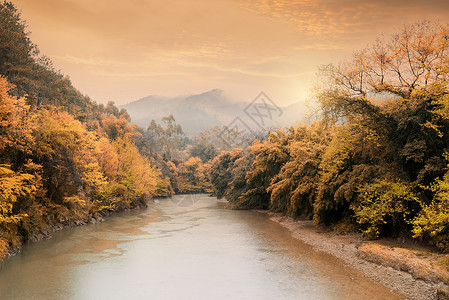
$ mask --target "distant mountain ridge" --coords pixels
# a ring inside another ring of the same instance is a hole
[[[181,124],[186,135],[195,135],[207,128],[211,128],[217,126],[229,125],[237,118],[250,128],[255,128],[260,124],[255,124],[254,119],[251,119],[245,111],[251,103],[237,100],[230,97],[222,90],[218,89],[214,89],[200,94],[184,96],[167,97],[151,95],[125,105],[120,107],[126,109],[131,117],[132,122],[146,129],[153,118],[157,123],[165,116],[173,114],[177,123]],[[307,109],[303,103],[299,102],[286,107],[279,107],[281,115],[271,118],[273,119],[266,118],[263,126],[272,128],[293,125],[298,121],[302,123],[307,122],[306,117]],[[265,107],[276,109],[274,105],[269,104]]]

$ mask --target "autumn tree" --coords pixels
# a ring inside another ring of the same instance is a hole
[[[145,205],[145,200],[154,195],[168,194],[172,192],[170,184],[146,157],[142,157],[133,141],[139,135],[125,110],[119,109],[111,102],[106,105],[97,104],[79,92],[71,83],[68,77],[64,76],[54,69],[49,59],[39,54],[37,48],[29,39],[25,22],[21,20],[19,11],[9,2],[2,2],[0,6],[0,91],[0,205],[0,259],[9,248],[18,247],[37,233],[48,232],[49,227],[59,224],[65,225],[86,221],[100,213]]]
[[[242,198],[244,194],[251,188],[256,187],[247,185],[247,174],[251,169],[254,162],[255,158],[254,152],[248,151],[241,152],[241,156],[239,153],[240,148],[234,153],[238,155],[237,158],[232,165],[232,169],[230,169],[230,180],[225,191],[224,198],[229,201],[228,207],[235,209],[240,209],[263,208],[260,201],[256,201],[259,199],[249,198]],[[257,200],[253,201],[250,200]]]
[[[236,167],[235,162],[243,156],[243,149],[235,149],[231,151],[224,152],[214,158],[211,162],[209,169],[209,176],[213,189],[215,195],[218,199],[222,199],[225,195],[227,190],[230,188],[229,185],[232,179],[232,172]]]
[[[448,124],[444,116],[448,78],[448,28],[432,22],[423,22],[404,27],[402,31],[388,39],[380,39],[370,48],[357,52],[351,61],[329,66],[321,70],[329,80],[317,94],[325,119],[330,122],[340,121],[346,124],[338,130],[337,136],[323,156],[322,168],[322,182],[315,208],[315,220],[320,223],[335,223],[345,216],[355,215],[362,228],[376,228],[369,232],[375,232],[374,236],[388,233],[375,226],[374,214],[388,214],[387,218],[382,221],[388,226],[400,228],[403,233],[410,229],[409,223],[418,213],[420,209],[417,199],[412,197],[410,201],[403,197],[404,189],[418,195],[423,203],[429,203],[434,195],[429,189],[423,188],[445,173],[447,162],[444,154],[448,146]],[[402,212],[407,212],[398,225],[394,220],[393,211],[379,211],[383,206],[379,204],[389,200],[393,205],[403,207]],[[366,216],[366,212],[373,214],[373,220]]]
[[[270,209],[277,212],[283,212],[290,216],[295,217],[303,216],[310,217],[313,215],[313,207],[316,200],[320,179],[319,168],[323,154],[327,147],[331,139],[331,129],[326,127],[324,123],[314,123],[310,126],[297,124],[296,128],[291,126],[286,133],[286,134],[292,137],[288,140],[287,149],[289,156],[288,161],[283,165],[278,174],[274,176],[267,191],[271,193],[270,200]]]
[[[240,204],[242,207],[255,208],[268,208],[270,204],[270,193],[269,188],[272,180],[278,173],[289,158],[289,155],[287,147],[290,136],[283,130],[278,130],[269,133],[267,141],[261,142],[257,140],[249,147],[250,152],[254,155],[255,159],[246,175],[246,181],[248,188],[248,190],[240,196]]]
[[[0,188],[1,192],[0,197],[0,247],[15,246],[20,245],[21,241],[21,237],[19,231],[23,229],[29,217],[29,211],[30,207],[36,208],[33,204],[36,198],[40,197],[42,190],[41,166],[34,163],[31,159],[29,146],[35,142],[31,133],[32,128],[31,124],[30,109],[24,98],[11,97],[8,93],[12,87],[5,78],[0,77],[0,126]],[[2,254],[0,251],[0,258]]]
[[[198,157],[190,157],[188,160],[180,164],[178,168],[178,193],[203,193],[212,191],[210,183],[207,176],[207,169],[202,160]]]
[[[117,165],[116,170],[112,175],[108,176],[108,181],[103,185],[99,191],[100,198],[96,203],[98,211],[111,211],[124,209],[144,205],[147,198],[155,193],[158,182],[158,173],[150,163],[148,159],[140,155],[137,148],[129,137],[122,137],[113,142],[113,148],[109,149],[116,158],[115,162]]]

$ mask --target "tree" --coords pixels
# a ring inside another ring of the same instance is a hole
[[[190,157],[187,161],[180,164],[178,170],[178,191],[181,193],[197,193],[212,192],[211,187],[209,181],[207,177],[207,171],[201,159],[197,157]]]
[[[156,141],[157,148],[159,152],[163,154],[164,159],[168,160],[180,158],[179,150],[183,143],[185,136],[183,131],[181,125],[177,124],[173,115],[170,115],[162,118],[163,125],[161,125],[152,120],[150,124],[146,130],[150,133],[150,137]]]
[[[216,157],[218,153],[214,145],[209,142],[208,140],[196,138],[194,144],[189,148],[189,152],[191,157],[198,157],[205,163]]]
[[[32,118],[29,105],[26,104],[26,99],[10,96],[9,93],[12,87],[5,78],[0,77],[0,128],[0,189],[2,192],[0,196],[0,226],[2,234],[0,234],[0,244],[9,244],[16,246],[20,244],[21,240],[21,236],[17,233],[21,230],[24,234],[32,231],[27,226],[32,215],[39,214],[39,210],[36,204],[37,199],[41,197],[43,192],[41,170],[41,166],[32,162],[31,155],[31,148],[34,143],[34,139],[32,135]]]
[[[287,147],[289,155],[289,159],[282,167],[280,171],[272,180],[268,189],[271,194],[270,201],[270,209],[277,212],[281,212],[294,217],[304,216],[311,217],[313,214],[313,208],[317,195],[318,186],[320,181],[319,168],[323,154],[331,139],[330,129],[325,127],[324,123],[314,123],[310,126],[298,124],[296,128],[290,126],[288,133],[291,137],[289,140]]]
[[[94,133],[88,131],[82,123],[76,120],[68,113],[54,109],[51,110],[40,110],[36,115],[33,135],[35,140],[33,151],[36,160],[43,168],[43,183],[49,202],[55,205],[56,212],[54,216],[56,222],[62,220],[69,221],[73,218],[85,218],[92,203],[92,199],[98,187],[105,183],[104,175],[96,159],[97,139]]]
[[[375,215],[383,203],[388,200],[397,205],[403,205],[402,211],[409,212],[397,223],[394,211],[380,212],[385,215],[384,221],[405,233],[410,229],[410,223],[419,211],[417,201],[393,195],[393,191],[403,190],[395,183],[400,182],[425,203],[431,203],[434,193],[425,188],[446,172],[447,161],[444,154],[448,148],[448,123],[445,117],[447,99],[449,34],[448,27],[428,22],[422,22],[404,27],[403,30],[389,39],[380,39],[370,48],[357,52],[351,61],[334,66],[330,65],[321,70],[328,77],[327,85],[320,89],[317,95],[325,120],[331,123],[344,125],[339,127],[336,136],[323,156],[321,182],[315,207],[315,220],[320,223],[331,224],[346,218],[355,219],[373,232],[379,232]],[[372,219],[368,218],[367,213],[372,213]],[[374,209],[366,210],[366,206]]]
[[[225,195],[228,189],[229,189],[229,185],[232,179],[232,172],[235,168],[235,164],[237,160],[243,157],[243,149],[233,149],[232,151],[224,152],[214,158],[211,162],[209,169],[209,176],[213,189],[215,195],[218,199],[222,199]]]
[[[247,185],[247,181],[246,176],[249,170],[251,170],[252,165],[255,159],[254,153],[249,151],[244,151],[242,156],[235,160],[233,167],[230,171],[230,180],[227,188],[224,195],[225,199],[229,201],[229,205],[228,206],[234,209],[242,209],[261,208],[260,202],[255,199],[250,200],[256,200],[254,204],[246,199],[242,199],[243,194],[247,192],[251,187]]]
[[[33,235],[48,230],[49,226],[84,221],[99,213],[144,205],[149,196],[173,193],[167,180],[146,158],[139,153],[133,141],[138,135],[125,110],[120,110],[111,102],[106,105],[96,104],[73,87],[69,79],[54,69],[50,60],[44,56],[40,56],[36,46],[30,41],[25,22],[21,20],[20,14],[13,4],[6,1],[0,4],[0,208],[0,259],[9,248],[18,247]]]
[[[0,6],[0,74],[7,77],[15,87],[13,91],[16,96],[22,96],[26,93],[36,92],[36,87],[32,79],[34,61],[39,52],[36,47],[31,41],[26,30],[26,26],[25,22],[21,20],[20,13],[14,5],[10,2],[4,1]]]
[[[282,130],[278,130],[269,133],[267,141],[261,142],[257,140],[249,147],[250,152],[256,157],[250,169],[246,174],[246,182],[249,189],[241,195],[239,205],[248,208],[268,208],[270,204],[270,185],[273,179],[279,172],[282,167],[288,160],[290,158],[287,147],[290,136]]]
[[[155,193],[159,179],[157,170],[152,167],[148,159],[140,155],[137,148],[129,137],[119,138],[112,143],[117,156],[117,170],[114,176],[110,177],[107,183],[102,186],[99,192],[99,199],[96,204],[97,211],[110,211],[126,209],[141,205],[145,205],[145,200]]]

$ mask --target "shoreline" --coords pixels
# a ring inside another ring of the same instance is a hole
[[[398,242],[381,240],[371,241],[366,241],[361,238],[361,233],[340,234],[323,227],[315,227],[312,220],[295,220],[280,213],[275,213],[265,210],[254,210],[255,212],[267,215],[270,220],[289,230],[292,237],[310,245],[316,251],[331,255],[341,260],[350,267],[358,271],[366,277],[380,284],[401,295],[406,299],[449,299],[449,271],[437,265],[438,258],[445,257],[443,255],[428,251],[409,245],[405,245]],[[96,216],[90,216],[85,219],[64,224],[60,223],[51,225],[48,229],[35,234],[23,245],[51,238],[53,233],[65,228],[97,223],[120,211],[115,211]],[[0,265],[9,258],[20,253],[20,248],[7,249],[6,257],[0,258]],[[124,210],[142,209],[145,205],[141,205]]]
[[[115,214],[120,212],[140,209],[147,207],[149,202],[155,199],[151,199],[146,201],[135,206],[119,210],[99,212],[93,215],[90,215],[84,218],[76,220],[72,220],[64,222],[60,222],[52,224],[48,224],[46,228],[33,234],[24,242],[19,245],[14,246],[6,248],[2,253],[0,250],[0,268],[1,270],[2,263],[15,256],[21,253],[23,246],[30,244],[39,242],[43,240],[51,239],[53,233],[69,228],[88,225],[103,222],[109,217]]]
[[[332,255],[351,267],[359,271],[368,278],[402,295],[408,299],[422,300],[427,299],[449,299],[449,271],[435,264],[442,255],[415,249],[407,246],[390,244],[386,245],[380,241],[363,241],[360,234],[355,233],[343,235],[321,228],[315,227],[312,220],[295,220],[284,215],[263,210],[256,210],[257,212],[267,214],[271,220],[288,229],[294,238],[312,246],[314,250]]]

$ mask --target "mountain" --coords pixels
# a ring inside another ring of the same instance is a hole
[[[261,127],[265,128],[269,128],[294,125],[298,119],[303,123],[306,113],[305,106],[300,103],[296,103],[287,107],[277,107],[275,103],[262,97],[260,98],[267,103],[245,102],[230,98],[223,90],[215,89],[210,91],[195,95],[171,97],[158,96],[152,95],[127,104],[121,107],[126,109],[131,117],[132,122],[140,126],[145,129],[153,119],[159,122],[165,116],[173,114],[177,123],[181,124],[184,130],[187,135],[195,135],[207,128],[211,128],[217,126],[236,124],[236,119],[241,123],[240,127],[244,127],[252,130],[256,130]],[[261,95],[267,97],[262,92]]]

